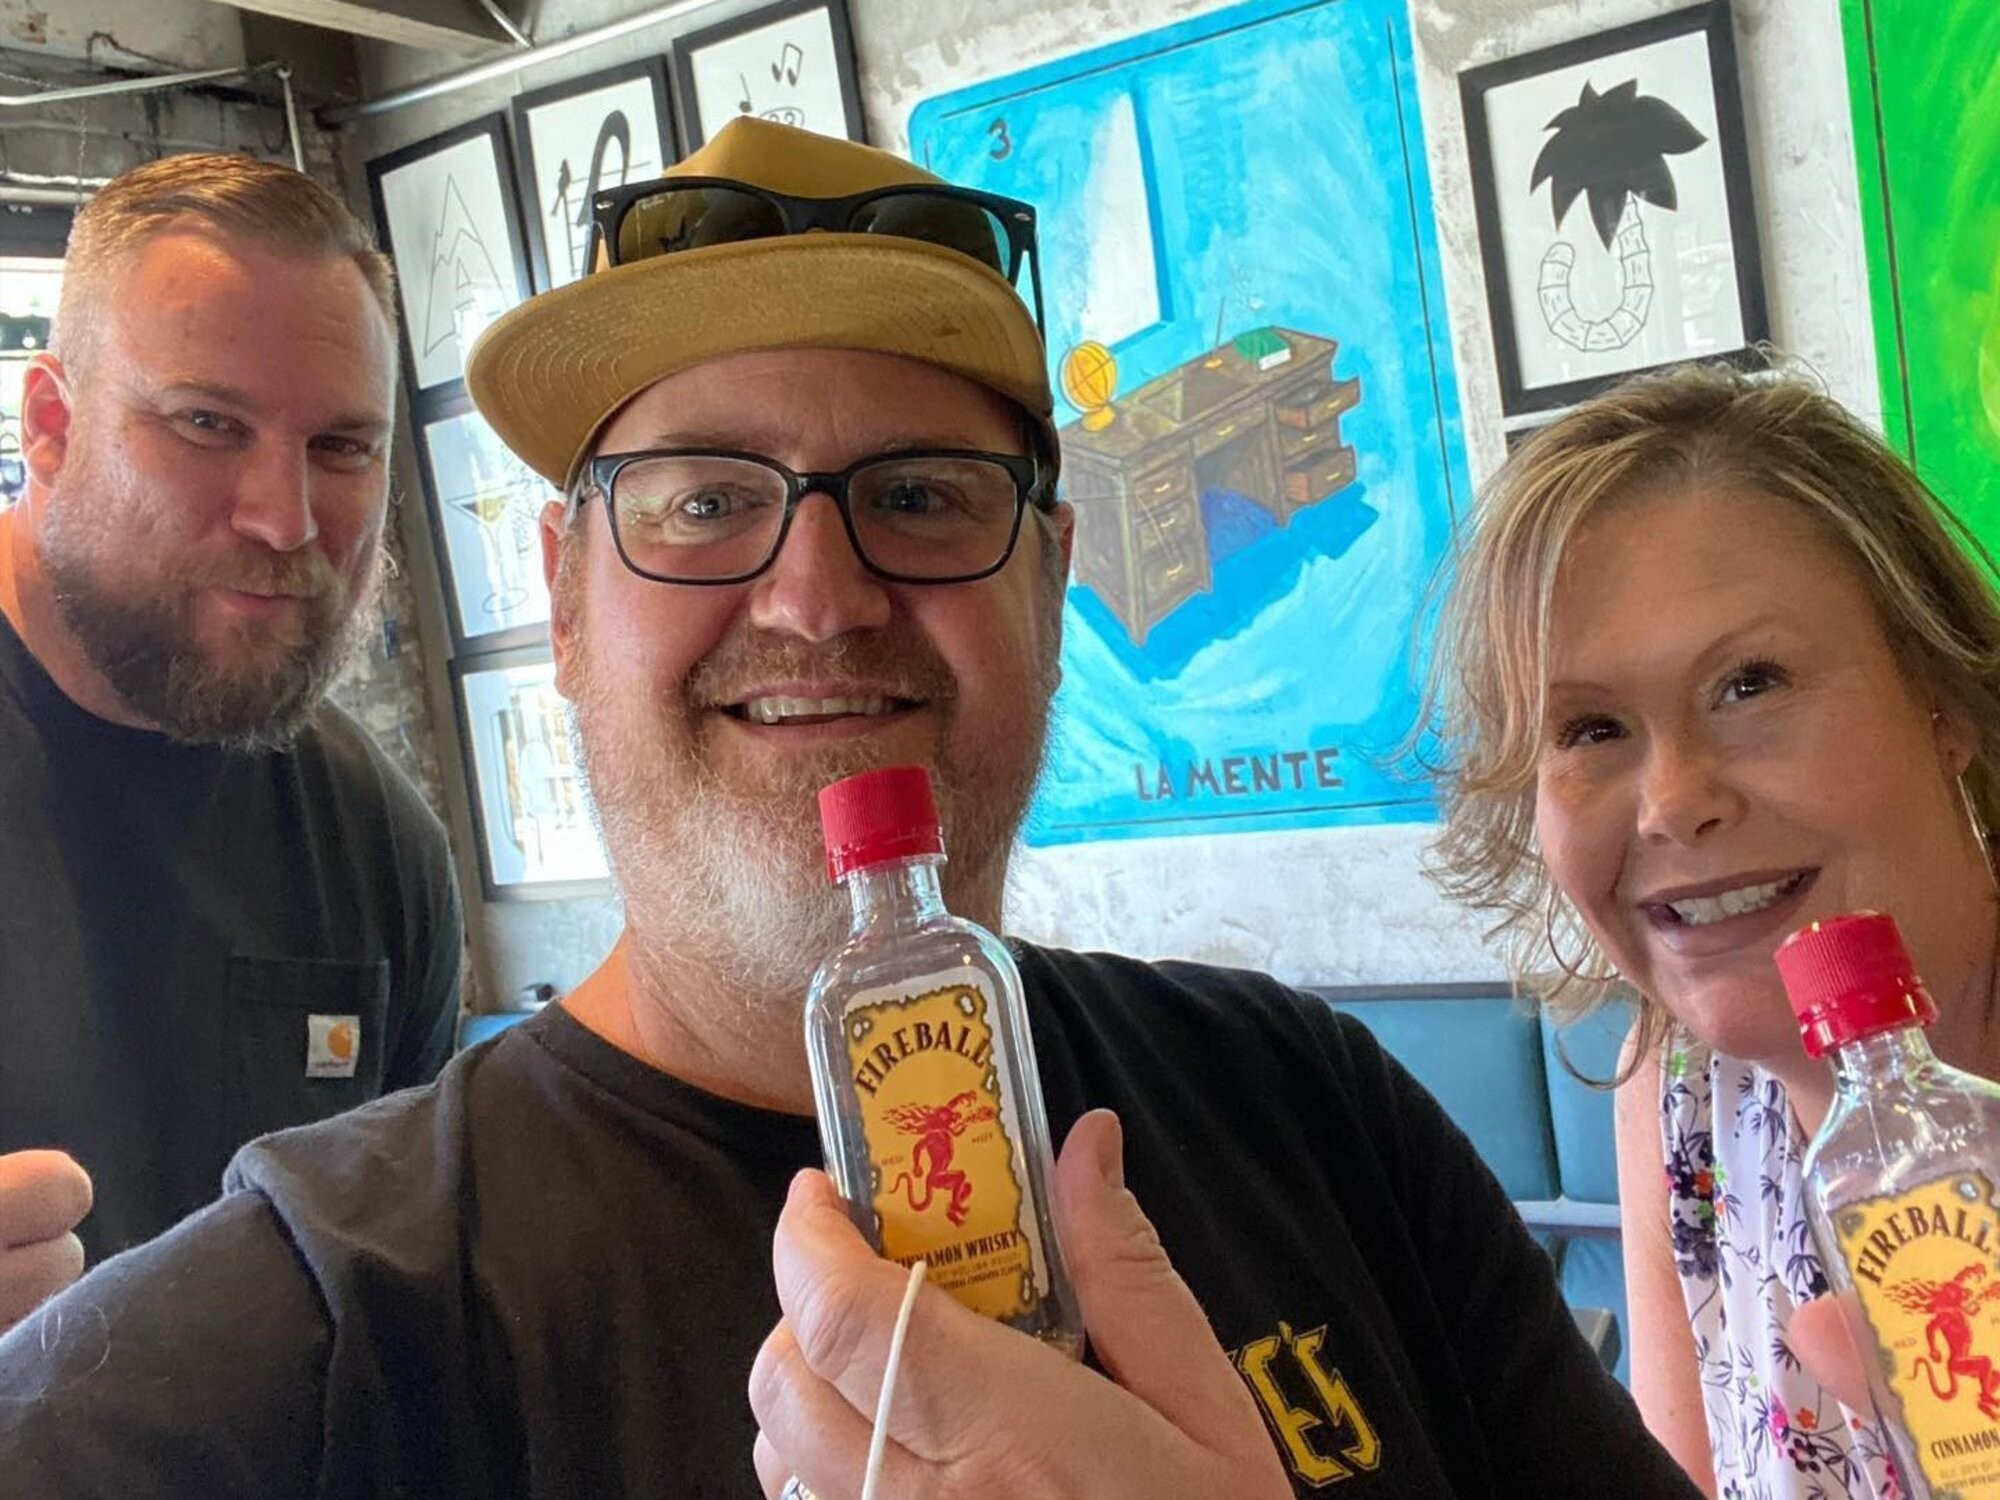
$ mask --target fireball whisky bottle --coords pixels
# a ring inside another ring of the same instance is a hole
[[[1807,1210],[1830,1281],[1841,1299],[1890,1440],[1904,1492],[1916,1500],[2000,1498],[2000,1213],[1994,1191],[2000,1176],[2000,1087],[1938,1061],[1923,1031],[1938,1015],[1889,917],[1865,911],[1812,925],[1781,944],[1776,958],[1810,1056],[1831,1056],[1837,1084],[1834,1102],[1802,1161]]]
[[[1083,1330],[1050,1213],[1051,1150],[1020,978],[1010,954],[993,934],[946,911],[941,894],[942,835],[927,773],[917,766],[867,772],[830,785],[819,798],[831,877],[846,883],[854,906],[851,933],[820,967],[807,994],[806,1031],[821,1137],[830,1174],[857,1225],[882,1255],[904,1266],[923,1258],[928,1279],[969,1307],[1079,1356]]]

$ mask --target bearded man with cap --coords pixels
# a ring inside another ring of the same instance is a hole
[[[1053,490],[1057,460],[1027,205],[958,190],[887,154],[746,119],[656,181],[597,198],[595,271],[501,319],[474,351],[468,381],[486,419],[569,498],[543,518],[555,649],[627,914],[615,952],[568,1000],[453,1062],[435,1086],[245,1148],[222,1199],[151,1246],[106,1265],[0,1343],[0,1469],[32,1495],[756,1496],[799,1476],[826,1500],[855,1495],[884,1330],[876,1262],[828,1193],[801,1036],[804,987],[847,919],[825,876],[813,802],[824,783],[860,768],[913,761],[930,768],[946,823],[948,904],[997,928],[1010,843],[1036,778],[1057,664],[1072,515]],[[1069,1138],[1057,1173],[1062,1228],[1095,1350],[1114,1380],[928,1294],[918,1302],[886,1473],[889,1494],[1302,1495],[1346,1477],[1373,1497],[1544,1495],[1557,1487],[1634,1496],[1693,1494],[1573,1328],[1547,1263],[1461,1135],[1358,1026],[1261,976],[1017,945],[1052,1125]]]

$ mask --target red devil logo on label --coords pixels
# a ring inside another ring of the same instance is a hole
[[[1917,1357],[1911,1370],[1911,1379],[1922,1373],[1936,1398],[1946,1402],[1959,1396],[1961,1375],[1968,1378],[1980,1410],[1989,1418],[2000,1419],[2000,1376],[1989,1357],[1972,1354],[1973,1331],[1971,1317],[1983,1304],[2000,1298],[2000,1281],[1975,1289],[1975,1284],[1986,1280],[1986,1270],[1976,1263],[1968,1265],[1945,1283],[1916,1278],[1888,1288],[1889,1295],[1911,1312],[1930,1315],[1924,1332],[1929,1358]],[[1941,1388],[1936,1377],[1941,1364],[1948,1380]]]
[[[945,1215],[953,1225],[962,1225],[968,1214],[974,1188],[963,1171],[953,1170],[954,1140],[973,1124],[997,1119],[997,1111],[991,1103],[980,1104],[974,1091],[964,1091],[942,1106],[903,1105],[884,1110],[884,1117],[904,1133],[918,1138],[911,1152],[911,1171],[897,1174],[889,1193],[904,1192],[913,1212],[926,1212],[939,1192],[947,1195]]]

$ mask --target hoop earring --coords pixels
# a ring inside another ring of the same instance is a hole
[[[1955,779],[1956,791],[1969,828],[1976,842],[1983,849],[1990,848],[1991,834],[1981,820],[1965,780],[1964,773],[1960,772]]]
[[[1992,835],[1981,819],[1962,772],[1955,779],[1956,790],[1970,831],[1981,854],[1996,895],[2000,897],[2000,872],[1995,871],[1993,859]]]
[[[1564,958],[1557,945],[1553,930],[1556,908],[1559,898],[1555,887],[1551,884],[1545,911],[1545,939],[1550,953],[1559,970],[1575,982],[1593,985],[1602,985],[1614,982],[1620,977],[1614,966],[1601,974],[1593,974],[1582,971]]]

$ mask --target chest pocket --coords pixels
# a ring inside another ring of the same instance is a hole
[[[386,1026],[390,977],[387,960],[363,961],[250,957],[239,955],[229,959],[225,1046],[230,1048],[231,1097],[225,1110],[235,1145],[272,1130],[319,1120],[374,1098],[381,1092],[387,1061]]]

